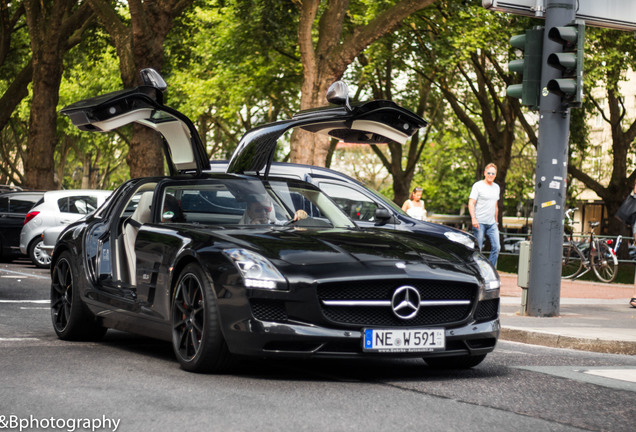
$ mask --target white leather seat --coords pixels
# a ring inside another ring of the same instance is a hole
[[[154,192],[150,191],[142,193],[137,207],[131,217],[124,223],[124,244],[128,266],[131,285],[136,285],[136,265],[135,242],[140,226],[151,221],[151,206]]]

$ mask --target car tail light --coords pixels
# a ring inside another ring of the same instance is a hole
[[[33,211],[28,213],[27,214],[24,221],[24,223],[25,225],[34,218],[41,212],[37,211]]]

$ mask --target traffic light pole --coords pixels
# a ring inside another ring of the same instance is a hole
[[[566,191],[570,110],[563,102],[561,97],[547,90],[548,81],[562,77],[560,71],[551,67],[542,67],[541,84],[539,131],[533,214],[532,241],[529,282],[527,297],[527,314],[531,316],[548,317],[559,316],[561,279],[561,258],[563,246],[563,220]],[[545,13],[546,21],[543,48],[542,64],[546,66],[548,56],[552,53],[561,52],[562,46],[548,38],[548,29],[566,25],[575,19],[576,0],[547,0]]]

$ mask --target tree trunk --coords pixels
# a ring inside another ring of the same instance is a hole
[[[44,3],[37,0],[25,0],[24,4],[31,42],[32,64],[33,97],[30,109],[29,130],[27,140],[27,154],[25,170],[25,187],[37,189],[55,189],[59,187],[54,178],[54,161],[53,157],[57,142],[56,120],[59,89],[63,67],[63,56],[69,46],[77,42],[73,33],[90,19],[90,9],[84,4],[73,10],[78,3],[74,0],[59,0]]]
[[[325,166],[330,146],[330,139],[327,135],[311,133],[298,128],[293,131],[291,141],[290,162],[320,166]],[[327,88],[338,78],[334,76],[329,76],[322,79],[322,83],[315,87],[310,84],[316,81],[305,79],[303,83],[300,109],[303,110],[327,105],[326,96]]]
[[[56,126],[58,94],[62,71],[62,50],[63,42],[60,30],[66,12],[69,8],[69,0],[60,0],[47,8],[37,0],[24,0],[27,24],[29,28],[33,58],[33,71],[32,75],[33,85],[33,95],[30,110],[29,128],[27,142],[27,155],[25,171],[26,182],[25,186],[36,189],[57,189],[54,179],[54,169],[53,156],[57,141]]]

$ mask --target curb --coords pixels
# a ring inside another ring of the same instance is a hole
[[[523,329],[512,327],[501,327],[500,335],[500,339],[508,341],[558,348],[574,349],[579,350],[603,353],[631,355],[636,355],[636,342],[626,341],[619,341],[596,339],[579,338],[544,332],[527,331]]]

